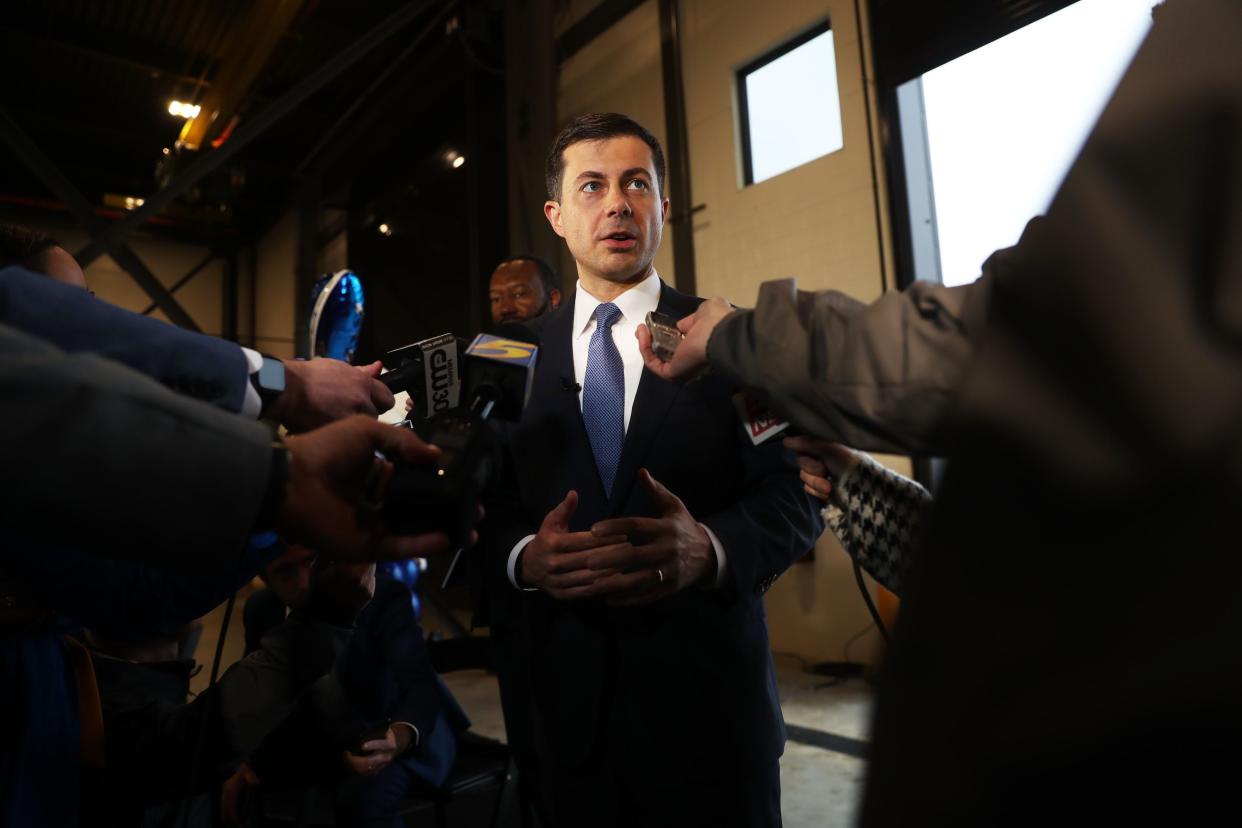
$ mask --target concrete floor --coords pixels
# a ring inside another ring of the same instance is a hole
[[[854,825],[866,762],[853,756],[790,740],[781,761],[782,813],[785,828],[842,828]],[[788,726],[798,726],[857,740],[866,740],[869,725],[872,697],[871,686],[858,677],[827,687],[830,679],[805,673],[796,662],[778,656],[776,663],[783,713]]]
[[[790,740],[781,762],[782,808],[784,828],[842,828],[853,825],[865,766],[861,759]],[[862,679],[852,679],[831,687],[824,687],[828,679],[804,673],[796,662],[778,658],[776,663],[783,709],[787,724],[809,728],[855,739],[865,739],[870,714],[871,694],[869,686]],[[495,677],[481,671],[461,671],[444,676],[447,683],[472,720],[474,730],[481,735],[504,740],[504,732]]]
[[[785,828],[843,828],[854,824],[866,762],[853,756],[790,739],[781,762],[782,810]],[[866,740],[872,699],[871,686],[859,677],[829,686],[831,679],[805,673],[797,660],[779,655],[775,660],[784,715],[788,725],[855,740]],[[468,670],[447,674],[444,679],[472,720],[475,733],[500,740],[505,739],[496,678],[482,671]],[[204,628],[196,658],[206,666],[191,683],[195,692],[205,686],[223,615],[223,608],[218,608],[204,619]],[[236,609],[229,626],[221,672],[242,655],[241,610],[250,587],[239,591]],[[437,627],[432,611],[426,625],[429,630]]]

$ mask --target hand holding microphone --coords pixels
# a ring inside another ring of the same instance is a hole
[[[859,455],[851,449],[838,443],[804,435],[786,436],[782,445],[795,452],[805,492],[827,503],[832,490],[832,480],[839,479],[860,461]]]
[[[385,425],[360,414],[300,435],[291,435],[284,440],[288,453],[287,479],[279,512],[277,528],[289,541],[311,546],[330,559],[357,562],[391,558],[423,557],[446,551],[450,539],[445,531],[394,532],[383,524],[372,490],[376,478],[391,472],[391,462],[376,457],[377,450],[385,457],[413,466],[435,466],[441,455],[439,448],[426,444],[410,431]]]
[[[716,297],[703,302],[694,313],[678,321],[677,328],[683,337],[667,360],[658,355],[652,330],[647,325],[639,325],[636,331],[640,351],[647,369],[661,378],[676,382],[684,382],[694,378],[708,368],[707,343],[717,324],[736,309],[725,299]]]
[[[293,433],[306,431],[353,414],[365,414],[373,417],[393,406],[393,394],[379,379],[380,366],[379,362],[356,367],[332,358],[316,358],[309,360],[284,360],[285,374],[285,391],[273,401],[265,415],[283,424]]]

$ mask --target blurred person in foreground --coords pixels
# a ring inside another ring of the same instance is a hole
[[[1029,228],[993,280],[970,362],[952,388],[935,447],[951,457],[936,503],[906,580],[903,605],[877,707],[862,824],[1045,824],[1063,821],[1205,822],[1232,808],[1233,757],[1242,734],[1242,559],[1235,540],[1237,503],[1242,499],[1242,232],[1242,6],[1228,0],[1168,0],[1041,222]],[[779,353],[792,362],[817,347],[815,366],[837,365],[832,336],[799,345],[767,323],[798,320],[804,331],[824,331],[823,299],[779,288],[761,296],[759,308],[686,321],[690,351],[667,371],[692,373],[706,366],[765,388],[757,369]],[[817,433],[872,449],[902,442],[901,428],[928,415],[900,399],[919,388],[890,387],[894,407],[907,415],[895,423],[858,422],[861,435],[832,427],[851,397],[812,368],[776,375],[773,404]]]
[[[174,393],[123,366],[90,354],[69,354],[0,324],[0,417],[4,455],[19,478],[1,508],[7,529],[4,562],[19,554],[53,556],[63,547],[102,556],[124,558],[198,574],[230,572],[238,565],[246,539],[256,531],[278,528],[292,538],[313,542],[334,557],[350,560],[435,553],[448,545],[444,534],[404,538],[386,534],[374,511],[359,507],[374,496],[369,482],[387,466],[374,452],[409,462],[433,462],[438,453],[411,436],[362,417],[276,441],[264,426]],[[102,755],[102,746],[81,744],[83,715],[98,726],[94,676],[84,652],[44,627],[50,609],[27,584],[5,578],[4,612],[0,613],[0,671],[6,676],[5,743],[0,772],[5,822],[76,822],[79,754]],[[49,284],[88,299],[84,293],[40,278],[30,284]]]

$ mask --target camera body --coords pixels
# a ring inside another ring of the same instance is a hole
[[[519,326],[508,326],[501,335],[481,334],[467,347],[461,365],[460,404],[418,416],[399,424],[415,431],[423,440],[441,448],[441,460],[436,466],[397,464],[386,488],[381,514],[386,525],[396,533],[407,534],[441,531],[449,533],[451,549],[468,546],[471,532],[477,522],[480,498],[500,461],[500,448],[493,429],[486,423],[489,417],[518,421],[530,393],[538,354],[534,334]],[[430,356],[421,363],[430,367],[432,349],[421,349]],[[411,384],[417,386],[424,375],[411,378]]]
[[[426,442],[436,444],[441,450],[441,461],[435,466],[398,464],[388,484],[381,513],[385,524],[398,534],[417,534],[444,530],[449,536],[451,549],[468,545],[471,530],[477,522],[480,498],[499,461],[499,447],[490,427],[477,412],[459,407],[441,412],[421,421],[405,421],[399,426],[411,428]]]

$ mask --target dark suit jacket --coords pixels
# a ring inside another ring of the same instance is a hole
[[[642,466],[684,501],[691,514],[714,531],[728,555],[727,581],[721,589],[691,588],[639,609],[609,609],[601,601],[557,602],[541,593],[522,593],[524,629],[541,737],[561,767],[573,767],[597,750],[601,728],[624,734],[625,750],[652,765],[653,775],[736,778],[743,785],[747,767],[772,767],[783,749],[784,732],[769,649],[762,594],[783,570],[809,550],[823,527],[817,511],[804,492],[791,457],[776,440],[755,448],[745,433],[730,399],[736,389],[711,375],[682,387],[642,373],[611,498],[605,497],[573,388],[571,338],[573,300],[531,325],[540,336],[541,354],[531,398],[508,446],[520,499],[494,508],[485,532],[493,566],[502,568],[515,542],[536,531],[545,515],[573,488],[581,498],[569,530],[580,531],[609,516],[653,516],[657,512],[636,474]],[[658,310],[677,318],[692,313],[701,301],[663,286]]]
[[[260,424],[176,394],[130,369],[89,353],[67,354],[44,342],[0,324],[0,421],[5,424],[0,446],[15,483],[0,504],[0,516],[11,533],[49,545],[80,545],[89,533],[91,553],[151,562],[201,573],[236,567],[244,541],[251,533],[267,484],[271,461],[270,432]]]

